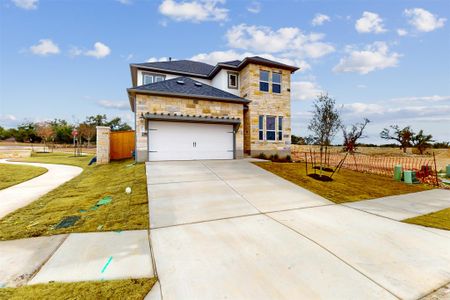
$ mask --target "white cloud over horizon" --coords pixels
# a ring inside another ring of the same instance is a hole
[[[112,109],[125,110],[130,110],[130,105],[128,101],[121,101],[105,100],[101,100],[97,102],[98,105],[104,108]]]
[[[32,53],[36,55],[43,56],[58,54],[60,53],[60,50],[57,44],[56,44],[50,39],[40,39],[37,45],[32,45],[29,49]]]
[[[354,47],[347,47],[347,56],[341,58],[338,64],[334,66],[333,71],[338,73],[353,72],[361,74],[367,74],[374,71],[397,66],[401,55],[395,52],[390,52],[388,45],[384,42],[375,42],[368,45],[362,50],[355,49]]]
[[[261,9],[261,3],[257,1],[252,1],[247,7],[247,11],[249,11],[251,13],[256,14],[260,13]]]
[[[447,20],[446,18],[440,18],[436,15],[434,15],[430,12],[422,8],[413,8],[411,9],[405,9],[404,14],[408,19],[408,23],[414,27],[417,30],[421,32],[430,32],[435,30],[439,28],[442,28]]]
[[[185,1],[167,0],[163,0],[159,7],[159,12],[163,15],[179,22],[184,21],[190,21],[196,23],[207,21],[226,21],[228,18],[228,9],[224,8],[225,0],[201,0]]]
[[[294,101],[298,100],[303,101],[308,101],[316,99],[320,94],[324,93],[324,91],[317,82],[313,81],[292,81],[291,84],[291,99]]]
[[[14,4],[16,6],[23,9],[28,10],[33,10],[37,9],[39,0],[12,0],[12,1]]]
[[[383,19],[376,13],[371,12],[367,11],[364,11],[362,17],[356,21],[355,25],[355,29],[360,33],[375,33],[377,34],[382,33],[387,31],[384,26],[383,21]]]
[[[105,44],[101,42],[96,42],[94,45],[93,49],[89,50],[84,50],[77,47],[72,47],[69,53],[72,56],[78,56],[82,55],[92,57],[99,59],[103,58],[111,54],[111,49]]]

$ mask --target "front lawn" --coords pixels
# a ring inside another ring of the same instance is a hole
[[[52,155],[46,154],[32,157],[33,161],[44,161],[48,163],[61,163],[84,166],[84,170],[80,175],[69,181],[30,204],[6,216],[0,220],[0,240],[7,240],[65,233],[83,232],[148,229],[148,209],[145,168],[145,164],[134,164],[132,160],[117,161],[106,165],[98,165],[86,166],[90,158],[85,157],[81,158],[63,154]],[[131,194],[125,194],[126,186],[132,189]]]
[[[419,216],[403,220],[403,222],[430,227],[438,228],[439,229],[450,230],[450,208],[447,208],[442,210],[424,215]]]
[[[55,282],[53,283],[32,285],[15,288],[0,288],[0,299],[20,300],[25,299],[137,299],[142,300],[151,289],[156,281],[156,278],[148,278],[144,279],[133,279],[105,281],[91,281],[67,283]]]
[[[286,163],[264,162],[255,162],[254,164],[315,193],[335,203],[340,203],[351,202],[407,193],[411,193],[431,189],[430,186],[420,184],[410,185],[400,182],[396,182],[391,178],[379,175],[369,174],[343,169],[333,175],[333,181],[326,182],[317,180],[307,176],[304,163]],[[309,173],[314,173],[309,165]],[[326,173],[328,176],[332,173]]]
[[[0,190],[20,183],[41,175],[48,171],[47,169],[40,167],[22,165],[4,164],[0,164]]]

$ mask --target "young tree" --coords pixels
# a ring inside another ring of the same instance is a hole
[[[369,119],[365,118],[363,119],[365,120],[361,123],[357,123],[352,125],[350,130],[349,130],[344,126],[342,126],[343,135],[344,139],[344,151],[349,153],[352,154],[356,151],[356,147],[358,139],[363,138],[363,132],[366,126],[370,121]]]
[[[392,125],[389,127],[393,130],[392,134],[389,128],[384,128],[382,132],[380,133],[380,137],[384,139],[397,141],[400,145],[400,149],[402,149],[404,153],[406,153],[406,149],[412,145],[411,142],[414,135],[414,134],[410,126],[405,127],[401,130],[398,125]]]
[[[432,136],[431,134],[427,135],[423,133],[423,130],[420,130],[419,132],[412,137],[412,142],[413,146],[417,148],[419,151],[421,155],[422,155],[424,151],[428,148],[432,146],[430,143],[435,141],[433,139],[432,141]]]
[[[122,122],[120,117],[115,117],[117,118],[114,118],[110,121],[106,123],[107,124],[105,125],[110,127],[112,131],[122,131],[129,130],[133,129],[127,124],[128,123]]]
[[[41,122],[41,123],[36,124],[36,133],[44,142],[44,152],[47,142],[54,136],[54,132],[52,127],[49,123],[45,122]]]
[[[85,123],[81,123],[79,126],[79,134],[82,138],[86,139],[88,143],[87,145],[88,147],[90,146],[90,142],[96,134],[96,127],[93,125]]]
[[[308,129],[313,132],[315,141],[320,145],[320,176],[322,172],[322,159],[324,147],[327,148],[331,143],[332,138],[334,137],[338,130],[341,125],[340,114],[336,106],[335,100],[326,94],[321,94],[314,102],[313,118],[311,120]]]

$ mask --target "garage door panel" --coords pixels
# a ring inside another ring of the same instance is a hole
[[[175,122],[151,121],[149,123],[148,139],[149,161],[166,160],[182,160],[205,159],[233,159],[233,125],[189,123]]]

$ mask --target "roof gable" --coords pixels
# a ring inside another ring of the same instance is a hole
[[[177,60],[173,61],[156,62],[146,63],[132,64],[132,66],[136,66],[142,68],[154,70],[172,71],[177,73],[181,73],[193,75],[198,75],[206,77],[209,75],[214,68],[214,66],[204,63],[195,61],[187,60]]]

